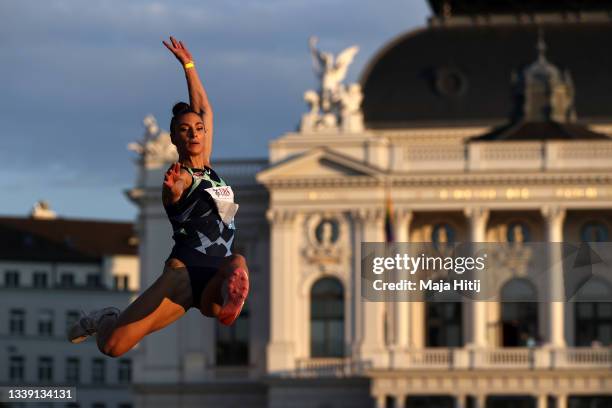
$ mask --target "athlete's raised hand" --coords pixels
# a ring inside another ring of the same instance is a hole
[[[192,55],[182,41],[177,41],[174,37],[170,36],[170,44],[165,41],[161,41],[173,54],[179,61],[183,65],[193,60]]]
[[[196,65],[190,52],[182,41],[178,41],[174,37],[170,36],[170,42],[162,41],[164,45],[178,60],[182,65],[186,79],[189,96],[189,105],[193,111],[202,114],[205,128],[207,130],[206,135],[209,141],[205,146],[203,154],[204,163],[209,163],[210,159],[213,133],[213,111],[204,87],[200,79]],[[192,179],[186,178],[185,183],[186,187],[190,185]]]
[[[169,202],[173,203],[177,202],[180,198],[185,188],[185,181],[182,177],[181,172],[181,165],[178,163],[174,163],[167,171],[164,177],[162,196],[164,202]]]
[[[167,171],[164,177],[164,186],[171,190],[173,189],[178,181],[181,180],[180,173],[181,167],[179,163],[174,163]]]

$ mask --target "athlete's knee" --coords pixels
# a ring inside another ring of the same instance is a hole
[[[106,355],[115,358],[121,356],[130,350],[137,341],[139,335],[136,331],[124,326],[122,327],[117,327],[99,346],[100,351]]]
[[[119,339],[115,336],[111,336],[100,348],[100,351],[104,354],[110,357],[114,358],[124,355],[128,350],[121,343]]]
[[[244,256],[240,254],[232,254],[230,257],[229,261],[232,263],[237,263],[241,264],[246,265],[246,260]]]
[[[116,358],[122,356],[128,350],[121,350],[117,347],[105,346],[102,351],[105,355],[109,357]]]

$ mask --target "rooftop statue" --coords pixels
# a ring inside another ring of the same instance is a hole
[[[140,163],[146,168],[158,168],[163,166],[167,163],[175,162],[178,158],[178,154],[175,147],[171,142],[169,133],[160,129],[154,116],[150,114],[144,118],[143,123],[145,127],[145,132],[142,140],[137,142],[128,143],[128,149],[137,152],[140,156]]]
[[[342,131],[351,132],[363,131],[363,119],[360,109],[362,97],[361,87],[357,84],[346,85],[342,83],[355,56],[359,50],[359,46],[351,46],[340,52],[336,57],[331,53],[319,50],[316,46],[318,41],[318,37],[312,36],[309,40],[309,46],[313,59],[315,74],[319,80],[319,91],[307,90],[304,94],[304,99],[309,106],[309,112],[303,115],[300,130],[306,132],[314,132],[324,130],[336,130],[340,127]]]

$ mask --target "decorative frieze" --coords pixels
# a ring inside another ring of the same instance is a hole
[[[266,218],[270,224],[289,223],[295,220],[298,211],[291,209],[287,209],[271,208],[266,211]]]

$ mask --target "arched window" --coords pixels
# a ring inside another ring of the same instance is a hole
[[[428,291],[426,295],[426,347],[459,347],[463,346],[463,334],[462,325],[463,321],[462,312],[462,300],[460,295],[455,290],[441,292],[435,291]]]
[[[612,302],[608,301],[612,298],[612,286],[602,280],[593,278],[584,284],[578,291],[575,297],[575,340],[576,346],[589,346],[600,345],[607,346],[612,344]]]
[[[432,230],[431,241],[433,244],[434,248],[438,249],[443,246],[447,244],[451,244],[455,242],[455,232],[453,228],[447,223],[439,223],[434,226]]]
[[[513,222],[508,225],[507,236],[506,235],[507,242],[513,243],[517,243],[528,242],[531,238],[529,229],[524,222]]]
[[[344,357],[344,303],[343,288],[341,283],[337,278],[322,278],[315,282],[311,290],[311,357]]]
[[[586,242],[607,242],[609,237],[608,230],[607,226],[601,222],[597,221],[591,221],[586,223],[582,226],[580,235],[581,241]]]
[[[502,343],[502,347],[516,347],[535,346],[539,339],[538,330],[538,321],[537,292],[534,286],[528,280],[520,278],[515,278],[508,281],[501,289],[501,309]]]

